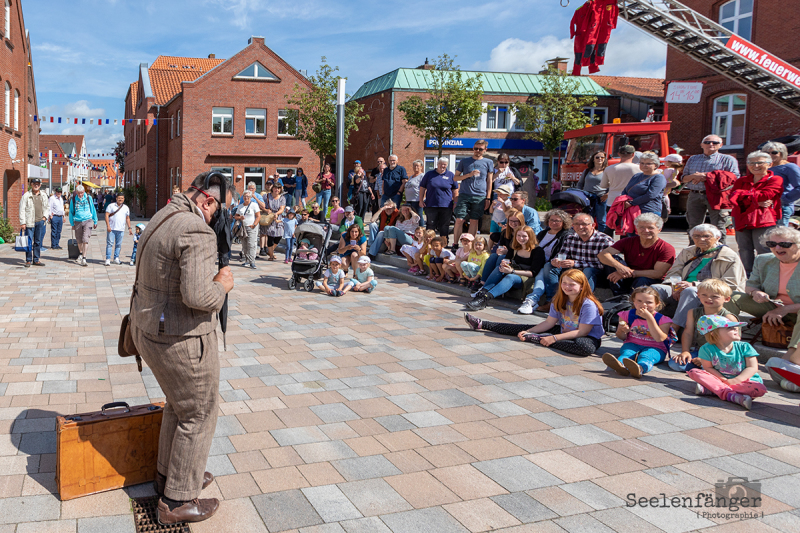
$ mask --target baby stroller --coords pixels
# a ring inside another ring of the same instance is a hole
[[[579,189],[572,188],[552,194],[551,201],[553,208],[557,208],[566,212],[571,216],[581,213],[590,213],[592,209],[592,200],[588,194]]]
[[[297,243],[304,239],[311,243],[309,247],[318,249],[318,257],[312,260],[299,257],[300,250],[295,251],[291,266],[292,276],[288,282],[288,287],[292,289],[303,287],[307,291],[312,291],[314,287],[314,280],[320,278],[322,273],[328,266],[327,254],[325,252],[330,240],[332,231],[331,225],[311,221],[298,225],[293,233]]]

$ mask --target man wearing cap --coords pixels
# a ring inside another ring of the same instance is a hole
[[[22,197],[19,207],[19,216],[20,230],[26,234],[31,244],[30,250],[26,252],[25,268],[30,267],[31,263],[36,266],[45,266],[40,260],[42,243],[46,232],[46,222],[49,217],[50,211],[48,197],[41,189],[41,181],[38,177],[31,180],[31,187]]]
[[[346,234],[347,229],[353,224],[357,224],[361,229],[363,235],[364,231],[363,219],[360,217],[355,215],[355,212],[353,206],[347,206],[344,210],[344,216],[339,227],[339,231],[340,235]]]
[[[56,250],[62,249],[59,244],[63,225],[63,218],[65,213],[64,208],[64,201],[62,197],[62,187],[57,187],[54,191],[54,195],[49,198],[49,218],[51,226],[51,249]]]
[[[600,201],[604,201],[607,207],[611,206],[616,198],[621,195],[622,192],[628,184],[633,176],[641,171],[639,165],[633,162],[636,150],[632,145],[623,145],[618,149],[619,163],[609,166],[604,170],[599,187],[608,191],[604,196],[600,196]],[[609,235],[613,235],[613,229],[606,228],[604,232]]]
[[[722,235],[720,240],[720,244],[725,244],[727,226],[729,221],[730,209],[711,209],[706,194],[705,182],[708,173],[719,170],[733,173],[738,179],[740,175],[738,162],[732,155],[718,153],[723,141],[718,135],[708,135],[703,140],[701,146],[703,153],[694,155],[687,160],[681,180],[689,191],[686,208],[686,216],[690,229],[704,222],[707,212],[711,223],[719,229]]]

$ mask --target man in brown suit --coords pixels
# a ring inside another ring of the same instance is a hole
[[[211,483],[213,476],[204,471],[216,426],[218,406],[219,370],[217,335],[217,313],[223,305],[226,294],[233,288],[233,277],[228,266],[216,272],[217,238],[209,224],[217,209],[225,205],[226,199],[220,197],[221,184],[205,184],[207,172],[198,176],[186,193],[173,196],[170,203],[154,216],[141,238],[142,255],[137,260],[138,276],[131,311],[134,342],[165,394],[166,400],[159,442],[156,488],[161,498],[158,505],[158,519],[163,524],[201,521],[213,515],[219,506],[218,499],[198,499],[201,490]]]

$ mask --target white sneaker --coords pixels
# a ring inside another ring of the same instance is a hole
[[[114,264],[119,265],[121,264],[121,262],[119,258],[115,258],[114,260]]]
[[[780,387],[785,390],[792,392],[800,392],[800,387],[786,379],[782,379],[780,383]]]
[[[88,266],[86,259],[82,256],[80,259],[80,265],[84,267]]]
[[[528,315],[532,314],[533,310],[533,305],[530,300],[526,299],[518,309],[517,312],[520,314]]]
[[[106,259],[104,264],[106,265],[104,266],[109,266],[111,265],[111,261],[110,259]]]
[[[135,266],[135,262],[134,261],[130,261],[130,266]]]
[[[75,259],[76,264],[81,265],[81,263],[83,256],[81,255],[80,254],[76,260]]]

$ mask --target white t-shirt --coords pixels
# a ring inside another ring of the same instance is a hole
[[[256,217],[260,213],[260,209],[258,204],[255,200],[251,199],[248,205],[243,204],[238,207],[236,213],[238,215],[244,215],[244,221],[243,221],[246,226],[251,226],[255,223]]]
[[[506,168],[506,169],[495,174],[493,188],[496,189],[504,185],[508,185],[511,189],[512,195],[515,191],[516,185],[510,178],[515,177],[513,173],[510,168]]]
[[[611,206],[616,198],[621,195],[622,192],[628,184],[633,176],[641,171],[638,165],[631,163],[617,163],[606,168],[601,178],[600,187],[608,189],[608,197],[606,201],[607,206]]]
[[[492,221],[499,225],[505,222],[506,218],[503,207],[501,207],[502,202],[499,198],[492,201],[494,208],[492,215]],[[511,207],[511,201],[506,199],[505,204],[506,209]]]
[[[130,216],[130,211],[127,205],[124,204],[120,207],[115,203],[106,207],[106,212],[109,216],[109,230],[114,231],[124,231],[126,228],[126,218]],[[116,213],[118,209],[120,213]],[[114,214],[114,216],[110,215]]]

